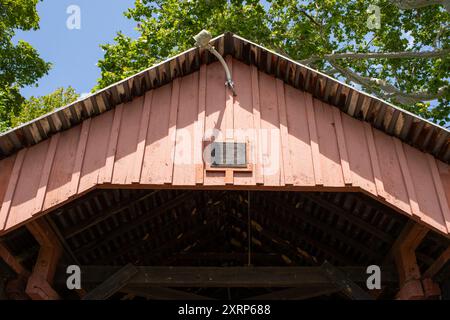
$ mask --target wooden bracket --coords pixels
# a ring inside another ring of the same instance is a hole
[[[14,300],[26,300],[29,298],[25,293],[25,289],[28,277],[30,276],[30,273],[21,263],[9,250],[4,244],[0,242],[0,256],[5,262],[17,275],[16,279],[11,279],[6,283],[5,292],[8,298]]]
[[[28,223],[26,226],[41,246],[36,263],[30,276],[27,283],[26,292],[33,300],[56,300],[60,298],[57,292],[51,287],[55,273],[58,261],[61,255],[63,250],[58,238],[45,220],[41,219]]]
[[[344,294],[348,297],[353,300],[373,300],[374,298],[367,292],[350,279],[344,272],[325,261],[322,265],[321,268],[326,276],[330,281],[332,283]]]
[[[125,286],[126,286],[130,279],[138,273],[138,269],[132,264],[128,264],[122,268],[100,284],[100,285],[85,295],[81,300],[104,300],[108,298],[117,292]]]
[[[27,284],[27,277],[22,276],[18,276],[18,277],[14,279],[10,279],[6,284],[5,288],[5,292],[8,299],[15,300],[29,300],[29,296],[25,293],[25,289]]]
[[[436,292],[435,286],[428,280],[423,283],[415,252],[415,251],[425,237],[429,230],[429,229],[411,220],[406,225],[394,244],[389,254],[389,258],[393,258],[397,267],[399,278],[400,289],[397,295],[397,299],[402,300],[412,300],[425,299],[429,296],[433,296]]]
[[[422,286],[424,291],[425,299],[437,299],[441,296],[441,291],[439,285],[430,278],[427,278],[422,280]]]
[[[450,259],[450,245],[435,261],[425,272],[424,275],[425,278],[432,278],[437,274],[438,274],[441,269],[445,266]]]
[[[17,258],[13,256],[9,250],[4,244],[0,242],[0,256],[11,269],[18,274],[18,276],[24,277],[28,277],[30,273],[29,272],[21,263]]]

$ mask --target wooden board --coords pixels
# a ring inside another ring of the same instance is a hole
[[[449,166],[420,151],[409,146],[321,101],[314,99],[312,95],[294,88],[271,76],[241,62],[228,58],[238,95],[234,97],[226,87],[223,67],[218,62],[203,66],[200,71],[192,73],[105,112],[42,142],[0,161],[0,197],[2,201],[0,212],[0,233],[4,233],[65,203],[97,187],[143,188],[232,189],[322,191],[361,191],[432,228],[447,236],[450,234],[450,189]],[[246,172],[220,171],[207,171],[202,159],[204,144],[214,140],[219,141],[249,142],[249,157],[253,169]]]

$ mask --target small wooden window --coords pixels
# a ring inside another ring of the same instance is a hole
[[[211,159],[210,166],[213,168],[247,168],[247,143],[225,142],[213,142],[211,149]]]

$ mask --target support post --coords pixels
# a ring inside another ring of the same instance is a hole
[[[390,255],[394,260],[398,271],[400,288],[396,298],[400,300],[416,300],[432,298],[440,294],[438,286],[430,279],[423,280],[417,262],[415,251],[425,237],[429,230],[429,229],[411,220],[407,224],[397,240],[392,247]]]
[[[41,246],[39,252],[37,260],[27,284],[26,293],[34,300],[56,300],[60,299],[59,294],[52,288],[52,284],[56,269],[57,264],[59,259],[62,254],[62,247],[57,237],[51,228],[45,220],[41,219],[28,223],[26,226]]]
[[[0,242],[0,256],[9,267],[20,276],[28,277],[29,276],[29,272],[21,263],[17,258],[13,256],[9,250],[4,244]]]
[[[4,244],[0,242],[0,258],[17,274],[16,278],[8,280],[5,287],[5,293],[9,299],[18,300],[27,300],[28,298],[25,292],[25,287],[30,273],[14,255],[10,251]]]

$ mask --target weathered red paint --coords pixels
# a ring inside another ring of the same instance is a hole
[[[450,232],[450,181],[449,166],[422,152],[342,112],[337,108],[315,99],[312,95],[289,86],[267,74],[258,72],[256,68],[229,58],[238,96],[233,97],[224,85],[225,79],[223,68],[217,63],[201,66],[200,71],[186,76],[115,108],[1,161],[0,166],[0,233],[4,233],[94,188],[111,186],[149,188],[177,187],[194,188],[238,188],[330,191],[336,189],[354,191],[360,190],[391,206],[404,214],[449,236]],[[251,158],[255,160],[252,172],[236,172],[226,181],[225,172],[205,172],[202,162],[202,139],[211,139],[212,129],[223,130],[223,141],[236,139],[248,141],[252,147]],[[227,134],[227,129],[242,130],[277,129],[279,146],[267,153],[264,137],[251,131],[239,136],[236,131]],[[262,160],[270,164],[279,160],[280,166],[273,172]],[[192,137],[190,141],[185,140],[186,132]]]

